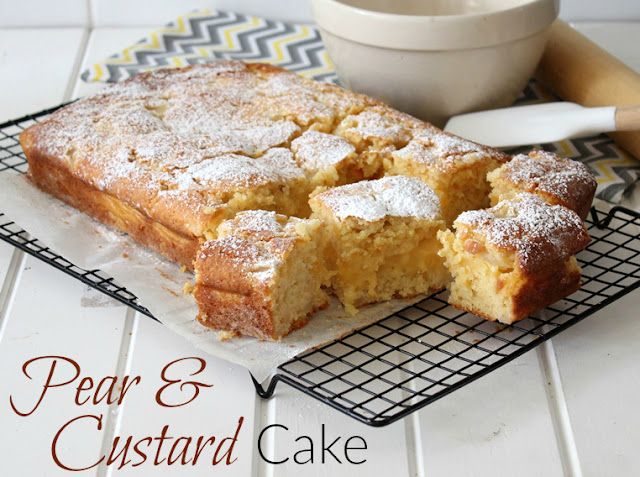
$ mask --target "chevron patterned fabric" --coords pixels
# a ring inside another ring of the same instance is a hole
[[[336,81],[335,69],[325,49],[318,31],[313,25],[291,24],[229,12],[203,10],[184,15],[131,46],[84,71],[80,77],[86,81],[116,82],[129,77],[139,72],[158,67],[178,67],[220,59],[235,59],[250,62],[265,62],[283,67],[307,77],[322,81]]]
[[[338,82],[334,67],[322,42],[318,29],[311,25],[286,23],[230,12],[202,10],[181,16],[163,28],[153,32],[135,44],[94,65],[82,73],[81,78],[88,82],[117,82],[143,71],[159,67],[177,67],[223,59],[236,59],[251,62],[265,62],[283,67],[307,77],[322,81]],[[615,203],[620,202],[625,194],[629,193],[640,178],[640,162],[622,150],[605,134],[593,137],[576,139],[535,146],[584,162],[592,168],[598,182],[597,197]],[[532,81],[519,99],[520,103],[542,102],[556,99]],[[513,152],[524,151],[532,147],[513,149]]]

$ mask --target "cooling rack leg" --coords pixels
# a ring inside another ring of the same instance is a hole
[[[255,379],[253,375],[250,375],[257,393],[262,399],[270,399],[273,395],[275,391],[275,388],[279,380],[280,380],[279,375],[275,374],[270,381],[269,384],[265,390],[261,384]]]
[[[593,222],[596,226],[596,227],[601,228],[601,225],[596,208],[592,206],[590,210],[590,214]]]

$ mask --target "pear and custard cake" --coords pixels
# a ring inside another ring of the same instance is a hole
[[[376,178],[384,175],[389,158],[393,152],[405,146],[411,139],[415,131],[419,131],[427,125],[412,117],[384,105],[377,105],[365,109],[357,114],[352,114],[344,118],[337,126],[334,133],[349,140],[356,149],[361,167],[363,178]]]
[[[438,253],[440,245],[435,235],[464,210],[489,206],[487,174],[508,160],[504,153],[460,139],[372,99],[329,84],[312,81],[273,66],[222,60],[214,63],[146,72],[65,107],[24,131],[20,139],[29,164],[29,177],[36,186],[105,223],[130,234],[138,242],[197,272],[195,294],[200,309],[199,320],[208,327],[275,340],[304,323],[312,312],[326,304],[325,285],[339,297],[350,312],[362,305],[399,296],[409,296],[443,288],[451,278]],[[526,188],[503,169],[505,180]],[[556,202],[571,206],[572,202],[559,194]],[[500,187],[496,174],[496,195],[513,187]],[[548,283],[550,297],[562,295]],[[535,193],[547,191],[540,180]],[[586,198],[577,198],[575,204],[585,204]]]
[[[558,156],[555,154],[543,151],[532,151],[528,155],[522,154],[514,156],[512,160],[489,173],[487,178],[492,188],[490,195],[491,204],[494,205],[503,200],[512,198],[520,192],[534,193],[550,204],[562,205],[576,212],[583,220],[587,216],[591,206],[597,185],[592,173],[587,166],[580,162]]]
[[[438,237],[443,246],[440,253],[454,280],[449,284],[450,294],[449,303],[457,307],[493,321],[509,324],[522,319],[577,290],[580,285],[580,268],[574,255],[587,246],[590,240],[588,233],[580,217],[574,211],[559,205],[549,205],[536,195],[521,193],[488,209],[464,212],[453,223],[454,232],[447,230],[439,233]]]
[[[359,306],[398,297],[408,297],[444,288],[450,277],[438,255],[439,245],[436,234],[445,228],[436,194],[421,179],[399,176],[390,176],[378,180],[364,181],[330,189],[311,198],[312,217],[322,222],[328,241],[326,262],[334,274],[331,283],[333,291],[349,312],[354,313]]]
[[[199,252],[195,261],[195,271],[196,275],[194,293],[199,309],[198,321],[207,327],[263,339],[276,340],[305,324],[313,312],[327,305],[328,295],[322,288],[329,283],[329,274],[323,260],[324,239],[320,222],[316,220],[291,218],[268,211],[246,211],[238,213],[233,219],[222,222],[218,229],[218,238],[205,242]]]
[[[23,132],[20,139],[29,163],[29,177],[38,187],[102,221],[129,233],[133,238],[191,269],[200,242],[213,237],[220,222],[243,210],[266,209],[293,216],[308,215],[308,196],[318,181],[325,185],[333,180],[314,179],[323,164],[333,161],[338,177],[346,168],[345,177],[362,176],[353,161],[352,146],[339,141],[328,159],[305,156],[305,131],[330,133],[345,117],[379,103],[334,85],[312,81],[273,66],[232,61],[219,62],[176,69],[163,69],[145,73],[60,109],[46,119]],[[297,138],[302,142],[292,152],[291,142]],[[318,146],[307,146],[306,150],[317,151]]]
[[[355,147],[342,137],[309,129],[292,141],[291,147],[295,160],[306,173],[313,187],[330,187],[356,181],[362,179],[363,173],[359,165],[358,157],[355,153]]]
[[[425,181],[436,193],[440,198],[443,216],[448,225],[463,211],[488,207],[490,187],[486,179],[487,173],[498,167],[509,159],[507,155],[499,151],[446,133],[434,127],[424,127],[414,133],[413,138],[402,148],[392,153],[386,168],[388,173],[418,177]]]

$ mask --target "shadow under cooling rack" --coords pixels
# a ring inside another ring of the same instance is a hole
[[[537,314],[510,326],[489,322],[449,306],[443,291],[377,322],[353,332],[338,340],[306,352],[281,365],[277,373],[265,387],[253,380],[258,394],[266,398],[273,395],[277,383],[283,382],[366,424],[380,426],[389,424],[489,373],[640,286],[640,214],[621,207],[615,207],[607,212],[593,209],[587,222],[593,242],[577,256],[582,267],[583,283],[580,290]],[[0,238],[112,297],[155,319],[133,294],[99,271],[81,269],[42,244],[0,212]],[[25,173],[26,161],[17,137],[23,130],[57,108],[48,110],[0,125],[0,173]]]

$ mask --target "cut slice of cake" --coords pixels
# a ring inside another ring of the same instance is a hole
[[[581,218],[585,219],[590,209],[596,189],[597,184],[588,166],[580,162],[560,157],[555,154],[543,151],[532,151],[528,155],[522,154],[516,155],[511,161],[492,171],[488,175],[488,179],[492,188],[490,195],[491,204],[494,205],[503,200],[512,198],[520,192],[529,192],[537,195],[548,203],[562,205],[576,212]]]
[[[518,194],[513,199],[501,202],[489,209],[464,212],[454,222],[455,233],[449,230],[438,233],[438,237],[444,247],[440,252],[454,280],[449,284],[450,293],[449,304],[491,320],[509,324],[521,319],[576,291],[580,284],[580,268],[574,255],[589,243],[590,238],[580,217],[574,212],[562,206],[548,204],[534,194]]]
[[[444,219],[449,225],[462,211],[479,209],[489,206],[489,185],[486,178],[487,173],[508,160],[508,156],[497,150],[480,145],[449,134],[432,127],[425,127],[419,131],[414,131],[414,137],[405,147],[393,153],[389,162],[384,165],[389,174],[416,176],[425,181],[436,193],[440,199]]]
[[[426,125],[416,119],[382,105],[377,105],[346,117],[339,123],[334,131],[335,134],[345,138],[354,145],[358,154],[358,159],[364,179],[376,178],[382,176],[384,163],[390,156],[392,152],[405,146],[411,138],[411,128]]]
[[[338,136],[311,130],[305,132],[299,137],[292,141],[291,147],[295,160],[299,167],[303,169],[314,187],[331,187],[363,179],[363,172],[359,166],[354,146],[346,140]]]
[[[323,263],[323,250],[324,240],[320,222],[316,220],[292,218],[266,211],[246,211],[238,214],[231,220],[224,221],[219,227],[217,239],[205,242],[198,254],[195,263],[196,280],[193,294],[199,306],[198,321],[208,327],[267,340],[277,340],[305,324],[313,312],[327,305],[328,297],[323,288],[329,282],[329,275]]]
[[[332,281],[332,289],[350,313],[356,313],[356,307],[397,297],[408,297],[444,288],[449,276],[438,253],[440,246],[436,238],[437,232],[446,228],[441,216],[438,197],[424,182],[416,178],[394,176],[376,180],[360,182],[331,189],[316,195],[311,199],[312,217],[322,221],[328,239],[327,262],[334,273]]]
[[[303,170],[297,166],[290,151],[284,148],[273,148],[256,158],[233,154],[227,154],[206,159],[174,172],[164,183],[164,187],[157,195],[155,205],[167,203],[167,207],[171,207],[172,201],[179,200],[181,194],[193,194],[209,205],[195,210],[206,214],[206,221],[199,234],[207,239],[215,238],[218,225],[225,219],[232,218],[238,211],[258,209],[277,211],[283,214],[297,216],[307,216],[309,212],[307,201],[311,189]],[[187,208],[180,212],[186,216],[195,212]]]

